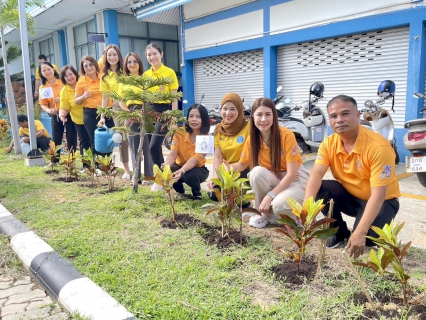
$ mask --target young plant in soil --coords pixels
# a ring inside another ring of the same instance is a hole
[[[99,170],[100,170],[105,173],[108,183],[108,188],[109,192],[114,190],[114,185],[115,177],[118,172],[117,168],[118,169],[115,165],[114,157],[113,155],[109,156],[105,155],[107,156],[97,156],[96,161],[99,165],[98,166]]]
[[[403,246],[400,240],[398,243],[397,236],[405,224],[405,222],[400,222],[395,225],[393,219],[390,224],[387,224],[381,229],[372,225],[371,229],[379,235],[379,238],[375,238],[367,235],[366,238],[370,239],[380,247],[377,252],[372,249],[369,254],[369,259],[365,262],[353,262],[353,264],[359,266],[371,269],[381,275],[391,275],[396,278],[402,287],[403,295],[403,306],[405,306],[407,302],[407,287],[410,276],[404,268],[403,263],[403,259],[407,254],[412,242],[411,241],[404,245]],[[387,266],[392,265],[394,272],[387,270]]]
[[[212,188],[218,200],[218,204],[205,204],[200,208],[207,209],[207,214],[217,214],[221,222],[222,230],[222,237],[226,236],[230,239],[230,233],[232,221],[234,219],[240,224],[240,244],[242,241],[242,213],[249,212],[260,214],[260,212],[253,208],[242,208],[242,204],[254,199],[254,193],[247,194],[246,192],[252,188],[245,183],[249,180],[245,178],[240,178],[240,172],[234,172],[232,167],[229,169],[222,163],[216,171],[219,178],[213,178],[212,181],[216,186],[220,187],[220,191],[218,188]]]
[[[91,179],[91,184],[93,187],[95,177],[96,177],[99,188],[99,180],[96,174],[96,168],[93,154],[91,148],[87,148],[89,149],[83,150],[83,154],[81,158],[85,172]]]
[[[285,229],[279,228],[274,229],[287,237],[296,244],[298,248],[298,252],[287,251],[282,249],[278,250],[298,264],[297,265],[300,271],[300,264],[306,251],[306,245],[312,240],[316,238],[321,239],[325,239],[333,235],[337,232],[338,228],[323,228],[322,226],[335,221],[335,219],[329,218],[323,218],[319,220],[315,219],[324,207],[323,200],[314,201],[313,197],[310,197],[302,207],[295,199],[288,198],[287,201],[291,208],[295,219],[285,214],[280,214],[281,219],[277,221],[283,223]]]
[[[51,173],[53,172],[53,168],[56,164],[58,159],[59,159],[60,155],[58,152],[61,148],[62,150],[62,145],[60,145],[56,146],[54,142],[54,141],[51,140],[49,144],[49,148],[46,153],[45,157],[50,163]]]
[[[173,177],[173,173],[170,168],[169,164],[164,165],[163,171],[155,164],[153,168],[154,177],[145,177],[146,180],[154,180],[154,182],[163,187],[163,189],[167,194],[169,198],[171,206],[172,212],[172,218],[173,222],[176,222],[176,216],[174,204],[174,193],[173,184],[174,182]]]
[[[186,121],[182,111],[178,110],[172,110],[161,113],[156,112],[147,105],[163,101],[173,101],[181,98],[182,94],[173,92],[169,93],[160,90],[150,91],[149,89],[156,86],[161,87],[173,83],[173,79],[166,77],[151,78],[145,75],[137,77],[130,75],[128,76],[117,76],[117,82],[124,85],[130,86],[130,89],[125,89],[121,96],[115,92],[110,92],[106,94],[112,99],[126,103],[128,101],[142,101],[143,103],[140,110],[136,110],[129,112],[121,108],[116,109],[99,107],[97,112],[104,115],[109,118],[112,117],[125,125],[121,127],[114,127],[113,130],[124,135],[132,135],[139,134],[140,138],[140,143],[136,155],[136,161],[133,179],[133,192],[137,193],[138,189],[138,180],[140,175],[139,168],[139,164],[141,163],[144,138],[146,134],[150,134],[155,131],[154,123],[159,122],[163,123],[164,127],[169,129],[168,135],[173,135],[177,128],[177,124]],[[130,127],[132,123],[139,123],[139,133],[135,133],[131,131]]]
[[[68,181],[68,178],[73,177],[78,178],[78,175],[76,167],[76,161],[81,159],[81,157],[78,151],[74,152],[72,152],[68,150],[68,151],[65,155],[61,155],[59,160],[59,164],[63,167],[64,170],[66,170],[66,181]]]

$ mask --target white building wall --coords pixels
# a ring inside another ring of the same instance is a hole
[[[14,75],[14,74],[22,72],[23,70],[22,56],[16,60],[11,63],[8,63],[8,70],[10,75]],[[11,46],[16,46],[21,49],[21,43],[19,42],[10,42],[6,45],[6,49],[10,47]]]
[[[105,31],[104,25],[103,12],[96,14],[97,32],[102,33],[106,32]],[[105,43],[98,43],[97,45],[99,58],[100,57],[102,56],[106,46],[105,47]]]
[[[358,0],[354,1],[344,0],[295,0],[270,7],[270,32],[273,34],[325,24],[335,23],[334,22],[346,20],[404,9],[414,6],[411,0]]]
[[[63,64],[63,61],[61,61],[59,51],[59,45],[58,34],[57,32],[53,32],[52,34],[54,51],[55,60],[55,64],[58,66],[59,70],[60,70]]]
[[[211,23],[188,29],[185,30],[186,49],[187,51],[200,49],[207,47],[220,45],[249,39],[261,37],[263,36],[263,10],[256,11]]]
[[[73,27],[71,26],[72,27],[67,27],[65,31],[67,35],[66,40],[67,38],[67,48],[68,52],[69,64],[73,65],[77,70],[79,69],[78,62],[76,62],[76,59],[74,47],[74,40]]]
[[[209,15],[216,12],[221,11],[228,9],[247,3],[255,1],[256,0],[196,0],[184,5],[184,17],[186,21],[198,18]]]

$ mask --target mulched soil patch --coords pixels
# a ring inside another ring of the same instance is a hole
[[[60,177],[52,179],[52,181],[56,181],[68,183],[78,181],[78,178],[76,177]]]
[[[160,221],[161,226],[164,228],[174,229],[179,228],[187,229],[187,228],[195,226],[204,226],[204,223],[198,219],[195,218],[187,214],[176,214],[175,219],[176,217],[176,222],[171,219],[167,218]]]
[[[403,319],[414,320],[426,320],[426,306],[419,305],[417,306],[407,306],[407,309],[410,308],[408,312],[400,308],[401,304],[389,303],[391,304],[383,305],[373,310],[369,309],[365,309],[362,314],[364,316],[369,319],[400,319],[404,315]]]
[[[51,170],[53,169],[47,169],[49,170],[45,170],[44,173],[47,175],[58,174],[59,172],[59,170],[55,169]]]
[[[317,268],[317,259],[314,258],[314,256],[306,256],[302,259],[299,270],[297,264],[292,261],[287,260],[280,264],[271,268],[271,270],[275,275],[277,280],[283,281],[284,283],[300,285],[304,283],[305,279],[309,281],[313,280],[315,276]]]
[[[240,232],[235,230],[231,230],[230,232],[230,236],[229,237],[225,235],[225,237],[221,237],[221,231],[217,229],[209,227],[211,228],[203,237],[206,242],[210,245],[214,245],[221,249],[225,249],[230,247],[234,245],[239,245],[246,246],[247,244],[247,240],[246,236],[243,235],[242,239],[242,243],[240,237]]]

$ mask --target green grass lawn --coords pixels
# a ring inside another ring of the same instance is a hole
[[[161,227],[160,221],[171,215],[170,206],[163,192],[152,193],[149,188],[141,187],[138,194],[133,194],[130,185],[126,186],[117,178],[118,191],[108,193],[105,178],[101,187],[88,187],[87,177],[71,184],[53,180],[66,174],[47,175],[41,167],[30,168],[23,165],[23,158],[0,154],[0,203],[48,243],[64,257],[69,259],[79,270],[115,298],[139,319],[354,319],[360,317],[365,307],[354,298],[361,293],[356,281],[338,254],[327,251],[327,269],[313,280],[302,285],[288,285],[276,280],[270,269],[283,262],[284,258],[274,249],[278,246],[293,249],[292,245],[271,229],[253,231],[244,225],[244,231],[249,233],[248,245],[244,247],[236,245],[224,250],[207,244],[202,236],[207,230],[201,226],[184,229],[167,229]],[[398,296],[399,285],[395,281],[385,280],[368,271],[363,271],[362,275],[372,293],[380,292],[388,296]],[[208,201],[194,202],[190,200],[177,202],[175,210],[179,213],[186,213],[210,225],[215,225],[214,218],[205,216],[199,207]],[[415,292],[425,291],[424,267],[420,279],[412,280]],[[424,252],[415,250],[410,254],[424,260]],[[317,244],[308,246],[308,253],[317,254]]]

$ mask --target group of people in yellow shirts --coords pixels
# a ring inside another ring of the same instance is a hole
[[[334,133],[325,139],[319,148],[313,169],[310,173],[304,168],[302,158],[294,133],[279,125],[275,105],[270,98],[258,98],[253,102],[250,120],[244,116],[243,102],[237,93],[227,93],[222,99],[220,107],[222,122],[215,127],[214,138],[213,178],[217,175],[216,170],[223,163],[240,172],[242,177],[247,177],[255,195],[254,207],[262,214],[248,217],[249,225],[259,228],[275,222],[278,214],[292,214],[286,199],[292,198],[302,204],[310,197],[327,199],[334,198],[333,218],[337,220],[331,225],[340,227],[338,232],[328,240],[327,246],[333,248],[349,238],[347,246],[355,258],[362,254],[365,246],[373,243],[364,236],[376,234],[370,229],[371,225],[382,227],[395,217],[399,209],[399,188],[395,173],[394,152],[388,141],[379,135],[362,127],[359,123],[360,114],[356,102],[352,97],[340,95],[330,100],[327,106],[330,125]],[[91,147],[94,152],[94,132],[98,125],[114,126],[114,119],[97,118],[96,110],[99,105],[130,110],[141,109],[142,101],[119,102],[108,99],[104,92],[114,91],[119,93],[129,88],[117,84],[116,75],[141,76],[144,72],[140,56],[133,52],[128,53],[123,60],[119,48],[115,45],[109,45],[106,49],[100,66],[92,56],[84,56],[81,60],[79,73],[71,66],[64,66],[58,74],[49,62],[42,62],[40,66],[41,82],[39,95],[41,108],[52,116],[53,139],[59,144],[65,126],[67,131],[68,146],[76,147],[75,131],[79,137],[81,150]],[[192,104],[187,111],[187,124],[174,135],[170,152],[164,161],[162,149],[165,132],[160,124],[156,124],[156,133],[148,135],[144,144],[144,175],[152,175],[152,164],[160,166],[169,165],[174,173],[175,182],[173,186],[178,195],[185,194],[184,183],[190,186],[193,200],[202,199],[201,184],[206,181],[209,189],[218,188],[209,178],[205,154],[195,153],[197,135],[208,135],[210,127],[208,112],[202,104]],[[145,72],[149,77],[167,76],[176,80],[170,85],[152,89],[174,92],[179,88],[175,72],[162,64],[163,52],[157,44],[149,44],[145,51],[146,57],[151,67]],[[128,145],[124,142],[120,146],[122,160],[125,170],[123,179],[130,179]],[[163,101],[152,106],[155,111],[160,112],[177,108],[177,101]],[[136,163],[135,154],[139,145],[139,135],[129,136],[133,167]],[[342,212],[356,218],[352,234],[342,216]],[[54,98],[43,99],[42,89],[50,87],[54,90]],[[329,167],[336,180],[322,180]],[[132,131],[139,132],[138,124],[132,124]],[[209,192],[210,199],[217,200],[213,192]],[[159,186],[153,184],[151,190],[160,190]]]

